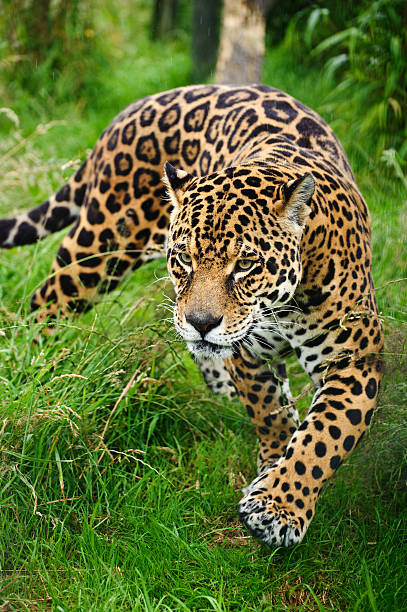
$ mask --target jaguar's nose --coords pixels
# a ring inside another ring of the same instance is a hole
[[[220,324],[223,319],[223,315],[218,318],[210,313],[201,314],[203,313],[193,313],[186,315],[186,321],[192,325],[201,335],[202,339],[204,339],[205,335],[211,330],[215,328]]]

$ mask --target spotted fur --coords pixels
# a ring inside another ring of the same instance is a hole
[[[86,309],[99,295],[115,287],[124,275],[147,260],[167,253],[168,268],[176,291],[175,326],[202,367],[212,389],[230,393],[233,387],[239,395],[259,437],[258,476],[245,490],[237,512],[255,536],[270,545],[289,545],[301,541],[312,518],[321,488],[363,436],[372,416],[381,376],[380,357],[383,342],[372,282],[369,215],[341,145],[326,123],[314,112],[283,92],[269,87],[193,86],[174,90],[141,99],[123,111],[104,132],[86,162],[57,194],[27,214],[0,222],[0,245],[7,248],[32,242],[77,220],[59,248],[49,279],[31,300],[39,321]],[[317,389],[307,415],[301,425],[289,389],[284,360],[293,353]],[[161,180],[164,164],[168,198]]]

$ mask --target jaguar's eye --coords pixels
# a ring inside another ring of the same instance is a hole
[[[192,262],[192,257],[188,254],[184,252],[180,252],[178,255],[179,258],[182,263],[187,266],[191,266]]]
[[[242,260],[238,260],[235,266],[235,271],[238,272],[242,271],[243,272],[247,271],[255,264],[254,260],[248,259],[240,259]]]

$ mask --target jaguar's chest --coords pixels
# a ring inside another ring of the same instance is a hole
[[[277,361],[288,356],[293,351],[292,342],[294,336],[295,322],[290,318],[281,318],[274,314],[267,317],[263,317],[256,322],[250,335],[250,346],[247,347],[251,353],[261,357],[262,359],[270,361]]]
[[[278,312],[262,318],[261,322],[257,322],[252,331],[246,348],[252,353],[271,363],[282,361],[294,353],[303,367],[313,379],[313,369],[322,360],[326,358],[326,347],[329,342],[325,330],[319,328],[313,320],[309,320],[301,311],[283,311],[279,317]]]

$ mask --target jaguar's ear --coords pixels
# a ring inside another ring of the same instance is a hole
[[[164,172],[163,181],[168,188],[168,193],[173,206],[173,210],[178,209],[180,192],[184,191],[187,185],[194,177],[190,174],[180,169],[176,169],[167,160],[164,165]]]
[[[302,229],[311,210],[309,204],[314,193],[316,184],[313,175],[308,173],[297,179],[292,180],[283,185],[283,209],[288,219]]]

